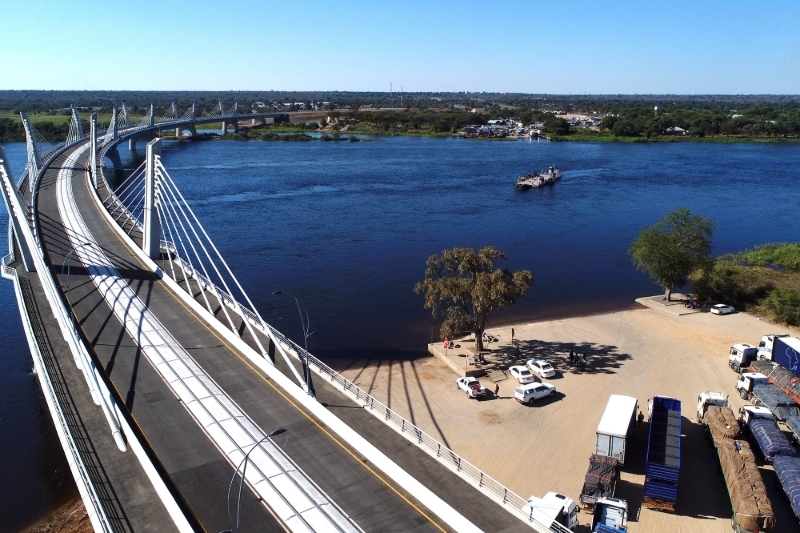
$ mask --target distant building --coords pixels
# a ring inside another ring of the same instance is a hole
[[[682,128],[675,126],[666,129],[665,132],[669,134],[679,134],[684,135],[686,134],[686,130]]]

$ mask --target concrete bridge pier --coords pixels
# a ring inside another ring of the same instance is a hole
[[[238,120],[227,120],[222,123],[222,125],[223,135],[227,134],[227,130],[228,126],[232,127],[234,131],[234,133],[239,133],[239,127]]]
[[[197,136],[196,126],[194,122],[190,124],[176,127],[176,132],[175,134],[176,138],[182,137],[183,132],[188,131],[193,137]]]
[[[124,172],[124,170],[119,153],[115,147],[108,150],[104,155],[110,160],[113,165],[114,171],[117,178]]]
[[[136,139],[137,138],[133,137],[128,140],[128,148],[131,153],[137,152],[136,151]]]

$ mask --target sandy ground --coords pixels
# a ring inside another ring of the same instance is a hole
[[[548,381],[557,386],[557,395],[527,408],[512,398],[515,381],[501,380],[499,397],[480,401],[467,399],[455,386],[455,373],[433,357],[410,361],[352,361],[342,373],[521,496],[540,495],[556,490],[577,500],[594,446],[596,429],[610,394],[634,395],[643,407],[652,395],[673,396],[683,401],[682,462],[678,506],[675,514],[652,511],[641,506],[647,423],[636,429],[617,494],[628,501],[631,517],[630,532],[730,532],[731,507],[724,484],[718,472],[718,458],[695,420],[697,393],[707,390],[728,393],[735,410],[744,403],[735,393],[736,374],[726,366],[729,347],[736,342],[757,343],[763,334],[789,332],[786,328],[769,324],[744,313],[720,317],[706,313],[678,316],[659,309],[645,308],[614,313],[513,326],[523,359],[539,356],[550,361],[559,372]],[[777,532],[800,532],[796,518],[775,487],[777,480],[769,465],[760,467],[777,516]],[[588,367],[584,372],[572,372],[567,363],[570,348],[587,355]],[[490,345],[495,350],[511,339],[510,326],[491,330],[501,341]],[[481,378],[482,384],[493,390],[494,384],[487,378]],[[584,523],[589,515],[580,514]]]
[[[78,499],[59,510],[43,522],[25,531],[25,533],[91,533],[93,530],[92,526],[82,501]]]

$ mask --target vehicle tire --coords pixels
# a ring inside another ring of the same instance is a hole
[[[732,368],[735,372],[740,373],[740,369],[739,365],[735,364],[731,366],[733,367]]]
[[[554,396],[555,392],[555,390],[552,391],[551,390],[548,396],[550,397]]]
[[[740,390],[739,392],[740,397],[744,400],[747,400],[747,394],[744,390]]]

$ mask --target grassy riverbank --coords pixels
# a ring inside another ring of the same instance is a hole
[[[698,297],[703,300],[712,300],[725,302],[747,311],[781,323],[792,325],[800,325],[800,243],[772,243],[734,254],[726,254],[718,259],[712,271],[704,275],[696,275],[693,281]]]

